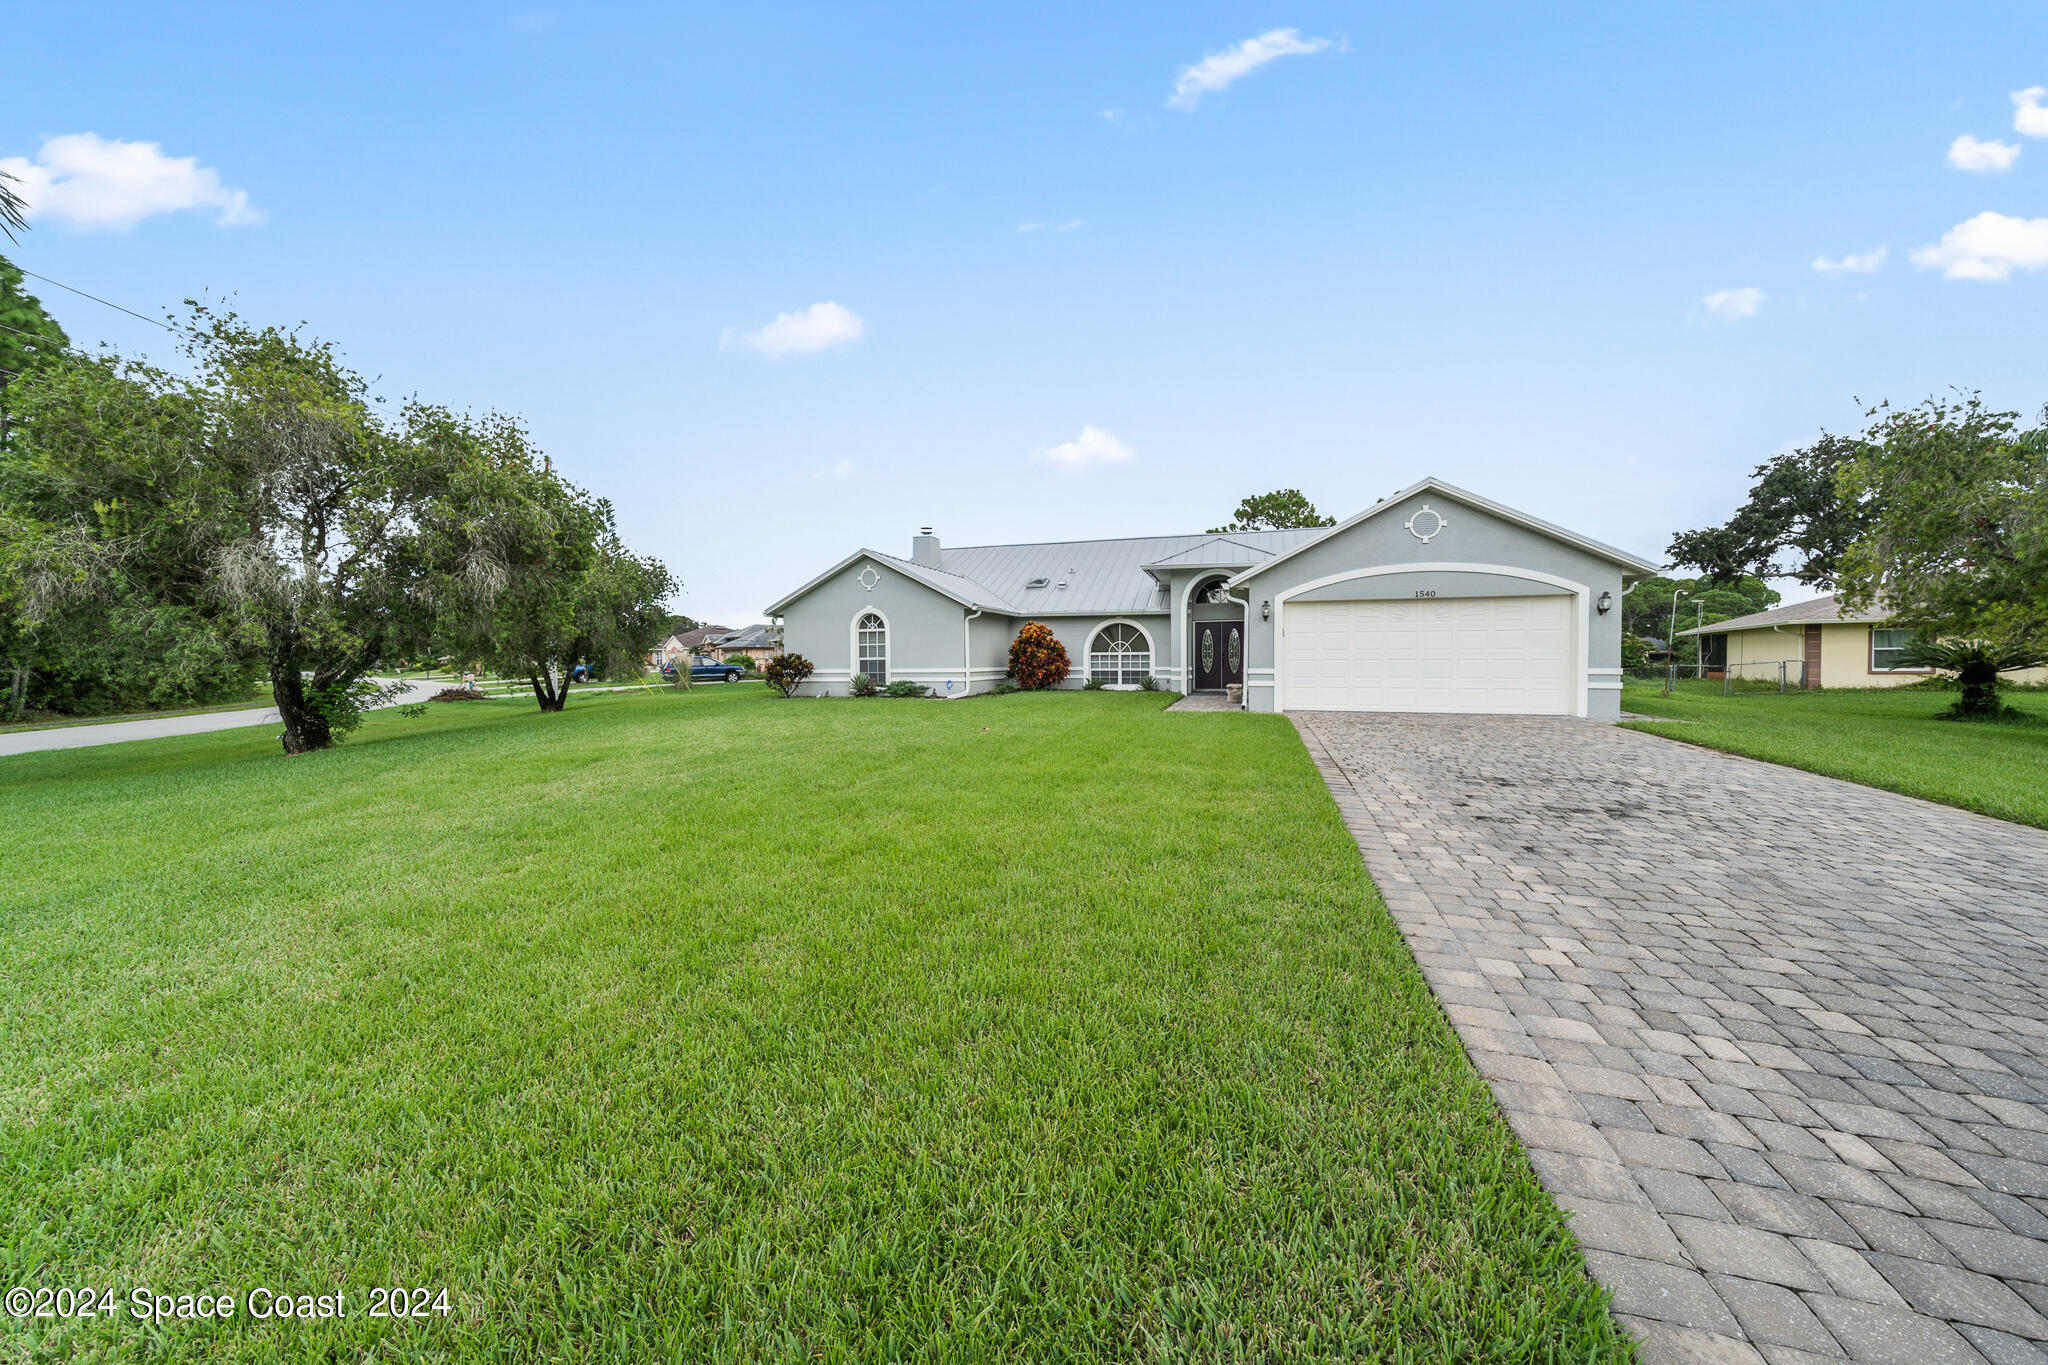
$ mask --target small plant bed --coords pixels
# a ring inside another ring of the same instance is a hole
[[[1682,692],[1666,698],[1656,686],[1625,686],[1621,709],[1653,718],[1625,721],[1627,727],[1898,792],[2048,829],[2048,786],[2040,778],[2048,768],[2048,692],[2012,689],[1999,693],[2011,714],[1996,720],[1955,720],[1945,714],[1957,700],[1955,691],[1929,687],[1800,691],[1782,695],[1725,697],[1703,692]]]
[[[1029,693],[995,706],[798,705],[764,686],[573,696],[561,715],[508,705],[371,713],[344,746],[290,760],[262,730],[0,760],[10,839],[9,914],[0,918],[0,1097],[0,1231],[16,1283],[304,1288],[366,1306],[372,1285],[447,1286],[447,1317],[210,1323],[9,1322],[22,1359],[565,1361],[1612,1361],[1631,1348],[1378,898],[1327,789],[1283,716],[1193,728],[1162,716],[1168,696]]]

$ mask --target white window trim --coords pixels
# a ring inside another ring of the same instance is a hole
[[[1585,585],[1562,577],[1519,566],[1464,562],[1406,562],[1363,569],[1348,570],[1300,584],[1273,596],[1272,638],[1277,711],[1287,711],[1286,677],[1279,665],[1285,656],[1282,642],[1287,602],[1304,593],[1339,582],[1399,573],[1426,572],[1487,573],[1524,579],[1566,589],[1575,599],[1571,614],[1577,648],[1567,645],[1567,656],[1577,655],[1573,675],[1566,680],[1572,715],[1583,718],[1590,713],[1590,589]]]
[[[883,666],[886,679],[893,681],[896,675],[892,657],[894,632],[892,623],[883,611],[876,606],[864,605],[854,613],[849,624],[849,659],[848,678],[862,672],[860,645],[860,621],[871,614],[882,621],[884,633],[883,646]]]
[[[1147,627],[1140,621],[1127,617],[1113,617],[1097,622],[1088,631],[1083,649],[1083,682],[1092,676],[1092,666],[1093,646],[1096,639],[1103,631],[1114,625],[1127,625],[1137,630],[1146,642],[1148,658],[1147,673],[1155,677],[1160,673],[1156,666],[1159,656],[1155,641]]]
[[[1880,630],[1890,633],[1906,633],[1909,645],[1911,632],[1903,628],[1871,626],[1867,631],[1867,670],[1873,674],[1890,674],[1894,673],[1927,674],[1934,671],[1924,666],[1897,666],[1885,667],[1877,665],[1875,659],[1878,648],[1875,637]],[[1896,646],[1901,650],[1907,646]]]

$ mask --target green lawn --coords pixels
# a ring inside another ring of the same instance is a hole
[[[1945,720],[1938,714],[1953,702],[1953,693],[1912,689],[1851,689],[1722,696],[1708,690],[1682,691],[1666,699],[1657,687],[1629,684],[1623,692],[1622,709],[1692,723],[1631,723],[1633,728],[1916,796],[2035,826],[2048,825],[2048,692],[2012,692],[2005,699],[2029,718],[2023,723],[1970,723]]]
[[[348,1294],[348,1320],[172,1326],[155,1339],[162,1359],[821,1360],[1597,1360],[1628,1353],[1566,1230],[1437,1010],[1297,737],[1281,717],[1163,713],[1159,694],[1038,694],[950,703],[786,701],[747,685],[576,697],[559,717],[507,700],[374,715],[341,750],[287,760],[267,728],[0,760],[8,864],[0,923],[0,1284]],[[0,1318],[0,1330],[33,1355],[127,1358],[149,1335],[128,1318],[71,1328]],[[409,1327],[361,1316],[373,1285],[447,1287],[453,1312]]]

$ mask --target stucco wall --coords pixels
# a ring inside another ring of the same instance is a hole
[[[966,661],[968,608],[880,562],[862,556],[788,606],[783,615],[785,648],[810,660],[816,671],[801,691],[807,695],[845,695],[853,669],[853,621],[870,609],[882,614],[888,626],[889,680],[902,678],[924,683],[941,695],[965,696],[972,688]],[[862,571],[872,567],[876,576],[872,589],[861,583]],[[994,680],[983,677],[981,691]]]
[[[1873,672],[1869,670],[1871,625],[1859,623],[1822,623],[1821,629],[1821,664],[1819,685],[1824,688],[1885,688],[1912,684],[1929,676],[1923,672]],[[1804,627],[1796,625],[1777,631],[1765,628],[1728,632],[1728,659],[1731,666],[1748,665],[1740,671],[1745,676],[1758,679],[1776,675],[1769,666],[1778,660],[1792,660],[1795,664],[1804,657]],[[2032,684],[2048,682],[2048,668],[2015,671],[2002,675],[2011,682]],[[1796,666],[1787,672],[1792,680],[1801,676]]]
[[[1152,642],[1152,670],[1156,678],[1169,650],[1169,618],[1165,613],[1147,613],[1060,615],[1047,614],[1014,619],[1004,641],[1005,661],[1009,642],[1027,620],[1034,620],[1049,627],[1066,650],[1071,669],[1065,688],[1081,688],[1087,679],[1088,648],[1096,633],[1111,622],[1125,622],[1138,626]],[[1162,678],[1162,686],[1173,686]]]
[[[1575,611],[1574,630],[1584,636],[1589,674],[1583,700],[1585,715],[1608,720],[1619,715],[1620,610],[1599,614],[1593,605],[1604,591],[1618,602],[1622,591],[1622,567],[1600,556],[1432,491],[1408,497],[1268,568],[1255,568],[1231,592],[1247,600],[1247,702],[1253,710],[1275,710],[1277,628],[1285,629],[1284,601],[1289,595],[1321,580],[1388,565],[1427,565],[1428,578],[1413,580],[1443,596],[1495,596],[1490,565],[1539,572],[1584,589]],[[1408,520],[1426,505],[1443,517],[1442,528],[1425,542],[1405,528]],[[1262,619],[1261,604],[1277,603],[1271,621]]]

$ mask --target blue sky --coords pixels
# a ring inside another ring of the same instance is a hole
[[[2048,9],[2036,6],[1698,5],[1365,7],[1292,4],[1099,7],[646,6],[38,7],[12,13],[0,147],[46,205],[12,258],[30,269],[152,314],[184,297],[228,295],[251,318],[309,322],[396,395],[520,413],[571,477],[615,501],[631,542],[664,557],[684,582],[679,608],[735,624],[859,544],[901,554],[919,523],[958,544],[1199,530],[1224,520],[1241,495],[1293,485],[1339,516],[1430,473],[1656,558],[1676,530],[1725,519],[1758,461],[1820,432],[1857,426],[1861,400],[1912,400],[1959,385],[2030,413],[2048,399],[2039,343],[2048,244],[2048,113],[2013,95],[2048,82]],[[43,288],[75,340],[167,357],[169,338],[113,311]]]

